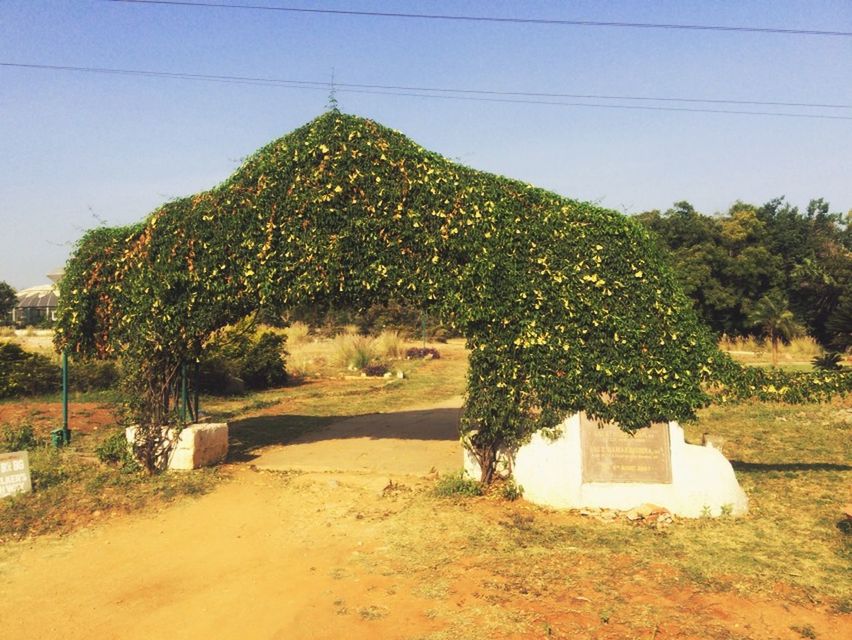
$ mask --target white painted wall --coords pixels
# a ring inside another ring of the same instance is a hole
[[[685,517],[717,516],[729,510],[732,515],[742,515],[748,512],[748,499],[738,483],[730,462],[712,444],[704,447],[685,443],[683,429],[675,422],[669,422],[672,462],[672,484],[642,483],[582,483],[582,451],[580,443],[580,414],[573,414],[560,425],[561,436],[553,440],[536,433],[528,444],[520,448],[516,455],[513,470],[514,480],[524,488],[524,497],[533,503],[560,508],[604,508],[625,511],[648,503],[664,507],[674,514]],[[465,449],[464,471],[472,478],[480,479],[480,466]]]

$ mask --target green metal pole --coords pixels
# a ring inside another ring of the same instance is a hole
[[[421,325],[423,341],[423,347],[425,350],[427,341],[426,328],[426,317],[425,313],[421,312]]]
[[[61,369],[62,373],[62,391],[63,413],[63,430],[68,430],[68,398],[67,375],[67,351],[63,350],[62,355],[62,365]]]
[[[70,443],[70,431],[68,425],[68,359],[67,350],[63,350],[62,355],[62,391],[63,413],[62,441],[64,445]]]
[[[186,375],[186,367],[184,362],[181,367],[181,423],[186,425],[187,419],[187,415],[188,395]]]
[[[194,422],[198,422],[200,414],[200,410],[199,369],[200,365],[197,359],[194,368],[194,379],[193,383],[194,403],[194,414],[193,418]]]

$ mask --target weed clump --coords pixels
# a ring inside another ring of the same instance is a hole
[[[441,497],[451,497],[460,496],[473,497],[483,495],[483,488],[481,483],[472,479],[465,477],[464,472],[460,471],[459,472],[439,477],[434,488],[434,493]]]
[[[351,369],[355,369],[359,370],[363,369],[371,363],[375,354],[373,345],[373,341],[369,338],[353,332],[345,332],[335,337],[334,342],[334,348],[335,358],[339,365]]]
[[[122,471],[127,472],[136,471],[139,467],[132,454],[123,429],[113,433],[96,446],[95,453],[98,459],[103,463],[119,467]]]
[[[509,501],[513,501],[517,500],[523,496],[524,490],[523,486],[518,484],[511,478],[504,482],[500,490],[500,494],[503,499]]]
[[[0,427],[0,452],[10,452],[27,450],[36,448],[43,443],[37,436],[32,425],[26,421],[16,425],[10,424],[5,424]]]
[[[377,351],[384,357],[390,359],[399,359],[403,357],[404,351],[402,339],[398,331],[385,330],[380,333],[375,342]]]

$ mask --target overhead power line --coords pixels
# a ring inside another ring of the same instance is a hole
[[[852,116],[812,113],[743,110],[697,107],[581,102],[571,102],[543,99],[550,98],[677,102],[769,106],[845,109],[852,109],[852,104],[830,104],[688,98],[675,97],[627,96],[608,96],[602,95],[461,89],[396,85],[363,84],[334,82],[336,92],[498,103],[548,105],[555,106],[631,110],[732,114],[743,115],[839,120],[852,120]],[[246,76],[206,74],[149,70],[22,63],[0,61],[0,67],[70,72],[136,76],[177,80],[204,81],[231,84],[242,84],[293,89],[328,91],[330,84],[326,81],[283,79]]]
[[[495,96],[546,98],[592,99],[661,102],[705,103],[762,106],[803,107],[811,108],[852,109],[852,104],[800,102],[768,101],[712,98],[697,98],[666,96],[646,96],[544,92],[505,91],[497,90],[415,86],[354,83],[345,83],[334,81],[334,88],[370,89],[446,93]],[[0,62],[0,66],[66,71],[77,71],[98,73],[139,75],[185,79],[243,82],[253,84],[296,85],[326,89],[330,87],[329,81],[316,81],[232,75],[221,75],[96,67],[88,67]]]
[[[153,5],[240,10],[369,17],[471,22],[526,24],[560,26],[653,29],[775,34],[780,35],[798,35],[838,37],[852,37],[852,31],[842,31],[746,26],[685,24],[578,20],[535,18],[413,13],[310,8],[285,6],[240,4],[224,2],[194,2],[175,0],[102,0],[107,2],[146,5]]]

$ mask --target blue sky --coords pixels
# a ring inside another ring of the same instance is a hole
[[[8,0],[0,3],[0,62],[102,67],[327,81],[333,68],[338,82],[495,90],[852,104],[852,38],[721,32],[448,22],[123,4],[86,0],[59,2]],[[322,113],[329,91],[0,67],[0,279],[20,288],[46,281],[45,273],[63,264],[81,233],[103,221],[111,225],[138,221],[165,200],[207,189],[224,179],[252,151]],[[811,197],[825,197],[837,212],[852,209],[852,120],[816,120],[742,115],[507,104],[340,92],[341,110],[370,117],[407,134],[426,147],[475,167],[518,178],[566,195],[631,213],[688,200],[705,213],[724,211],[737,199],[757,203],[782,195],[803,208]],[[735,2],[401,1],[232,0],[249,4],[584,20],[735,25],[852,31],[852,2]],[[749,107],[753,109],[852,116],[852,109]]]

